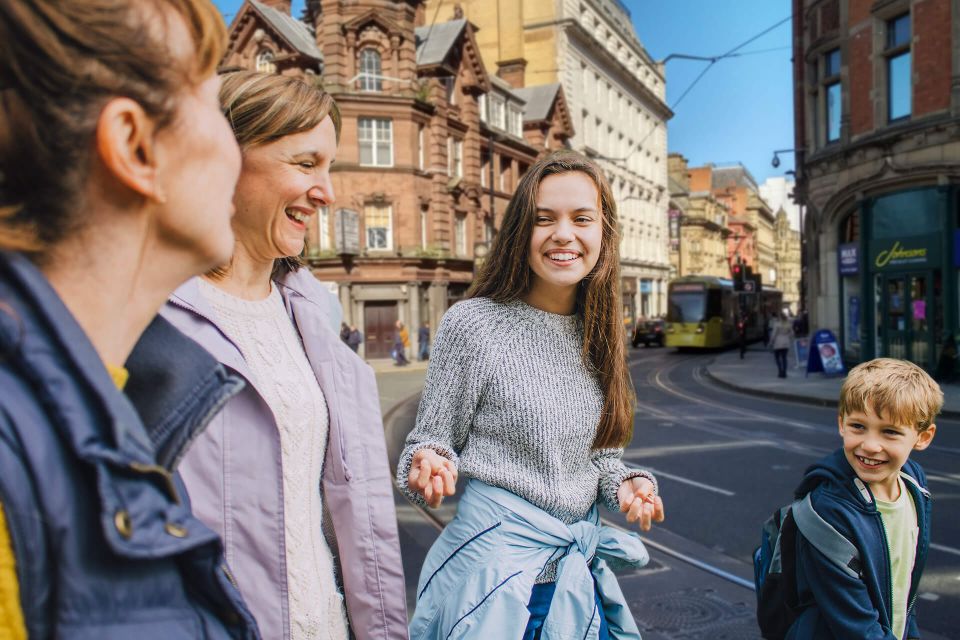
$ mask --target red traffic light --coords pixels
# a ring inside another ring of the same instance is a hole
[[[734,276],[735,275],[740,275],[741,273],[741,265],[739,264],[734,264],[732,268]]]

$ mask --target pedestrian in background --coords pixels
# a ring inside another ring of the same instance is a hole
[[[430,326],[428,321],[424,321],[421,325],[418,331],[418,340],[419,346],[418,361],[425,361],[429,358],[430,336]]]
[[[409,347],[409,333],[402,321],[397,320],[395,325],[396,329],[393,353],[396,366],[405,366],[410,363],[406,356],[406,348]]]
[[[773,352],[778,371],[778,378],[787,378],[787,354],[792,343],[793,337],[793,333],[792,324],[786,311],[782,311],[780,318],[774,319],[771,323],[770,337],[768,342],[768,346]]]
[[[376,383],[372,370],[338,338],[342,316],[338,301],[299,261],[309,220],[335,199],[329,171],[337,151],[341,118],[332,98],[309,79],[244,71],[225,74],[219,100],[243,152],[243,168],[234,196],[236,242],[232,257],[219,268],[178,288],[164,311],[165,316],[247,382],[245,389],[227,403],[180,463],[197,515],[223,536],[238,583],[267,638],[329,640],[407,638],[404,584],[392,492]],[[325,510],[331,515],[332,539],[326,538],[322,523]],[[338,549],[339,571],[330,547]]]
[[[233,584],[218,537],[194,516],[175,465],[191,442],[208,424],[212,410],[242,386],[193,342],[154,316],[176,286],[228,258],[233,246],[231,198],[240,169],[240,152],[218,107],[215,68],[224,53],[226,35],[220,13],[206,0],[157,0],[148,3],[119,0],[5,0],[0,3],[0,502],[0,637],[166,640],[172,638],[258,638],[257,626]],[[151,385],[150,394],[129,393],[137,380],[124,366],[133,350],[166,354],[177,379]]]
[[[438,329],[416,422],[398,462],[397,483],[412,501],[435,508],[455,491],[459,472],[469,478],[454,517],[431,548],[421,571],[411,638],[446,639],[467,628],[477,638],[539,638],[545,623],[572,638],[641,637],[607,562],[614,559],[622,566],[643,566],[647,553],[637,537],[600,525],[597,501],[645,529],[663,518],[663,505],[650,472],[626,468],[620,458],[632,434],[634,397],[625,358],[624,330],[620,315],[617,209],[602,170],[579,154],[564,150],[541,159],[524,174],[505,212],[503,226],[467,299],[450,307]]]
[[[341,323],[339,335],[341,340],[346,344],[349,344],[350,328],[346,323]]]
[[[357,354],[360,345],[363,341],[363,336],[356,326],[349,326],[349,332],[347,340],[348,346]]]

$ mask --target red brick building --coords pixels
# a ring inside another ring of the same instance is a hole
[[[794,62],[797,171],[796,198],[807,210],[804,227],[807,299],[812,328],[829,328],[839,337],[845,358],[850,364],[881,355],[908,359],[936,371],[945,343],[958,337],[958,269],[960,255],[960,0],[794,0]]]
[[[289,2],[246,0],[230,25],[230,46],[223,64],[280,73],[317,74],[326,90],[334,96],[343,116],[341,141],[332,177],[338,201],[318,216],[308,239],[307,259],[316,276],[336,289],[343,306],[345,320],[365,333],[364,353],[367,358],[389,357],[397,319],[409,326],[415,354],[417,326],[428,320],[434,329],[448,306],[462,298],[474,276],[475,262],[489,245],[518,179],[545,150],[565,145],[573,131],[561,89],[517,91],[485,70],[475,39],[476,27],[461,17],[442,23],[427,23],[422,0],[308,0],[303,20],[291,18]]]

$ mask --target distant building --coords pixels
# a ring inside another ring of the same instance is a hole
[[[726,258],[728,265],[741,262],[751,267],[754,273],[760,275],[762,285],[777,286],[777,272],[774,231],[774,217],[767,203],[760,197],[758,184],[748,170],[741,165],[721,167],[708,164],[704,166],[689,169],[691,180],[691,191],[708,192],[718,201],[724,204],[729,212],[725,222],[730,234],[726,236],[727,249]]]
[[[668,203],[666,121],[673,115],[665,103],[665,79],[662,65],[652,60],[636,36],[628,9],[618,0],[463,0],[458,4],[437,0],[427,0],[427,14],[443,21],[461,14],[478,27],[476,39],[486,66],[522,94],[532,85],[557,84],[563,90],[574,135],[569,141],[572,147],[596,159],[608,176],[620,210],[623,306],[625,321],[638,316],[655,316],[666,312],[666,285],[670,271],[667,222]]]
[[[307,259],[314,274],[337,291],[344,310],[344,322],[358,326],[365,336],[361,354],[368,358],[389,358],[398,318],[412,329],[429,320],[435,328],[448,306],[462,299],[474,277],[476,262],[487,250],[519,178],[543,152],[564,145],[574,133],[563,91],[557,86],[553,90],[516,92],[505,82],[488,74],[476,40],[476,26],[461,17],[427,24],[422,0],[307,0],[304,20],[293,19],[286,0],[245,0],[229,28],[230,44],[222,66],[256,68],[266,72],[315,76],[335,98],[344,118],[337,160],[330,174],[338,199],[333,207],[322,209],[309,225]],[[415,354],[417,331],[410,331]],[[524,115],[528,107],[535,112],[529,121]]]
[[[799,231],[792,228],[787,212],[781,207],[775,216],[774,229],[774,239],[777,280],[774,285],[783,292],[783,306],[793,313],[799,313],[801,280],[800,235]]]
[[[691,177],[686,160],[682,155],[673,153],[669,158],[670,209],[668,214],[670,222],[670,247],[671,263],[676,276],[701,275],[731,278],[731,272],[728,260],[728,237],[733,233],[728,226],[729,211],[727,205],[717,199],[709,189],[691,190]]]
[[[759,187],[760,196],[766,201],[772,211],[785,210],[790,226],[795,230],[800,231],[801,206],[795,202],[793,192],[796,182],[783,176],[774,176],[766,179]]]
[[[946,344],[957,339],[960,328],[959,226],[960,214],[960,5],[956,0],[793,0],[797,198],[807,211],[804,229],[808,275],[805,281],[812,328],[830,328],[840,340],[845,360],[851,364],[880,355],[911,360],[931,371],[937,370]]]

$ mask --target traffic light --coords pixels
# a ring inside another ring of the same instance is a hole
[[[734,288],[735,291],[743,291],[744,273],[744,264],[737,262],[731,266],[732,271]]]

